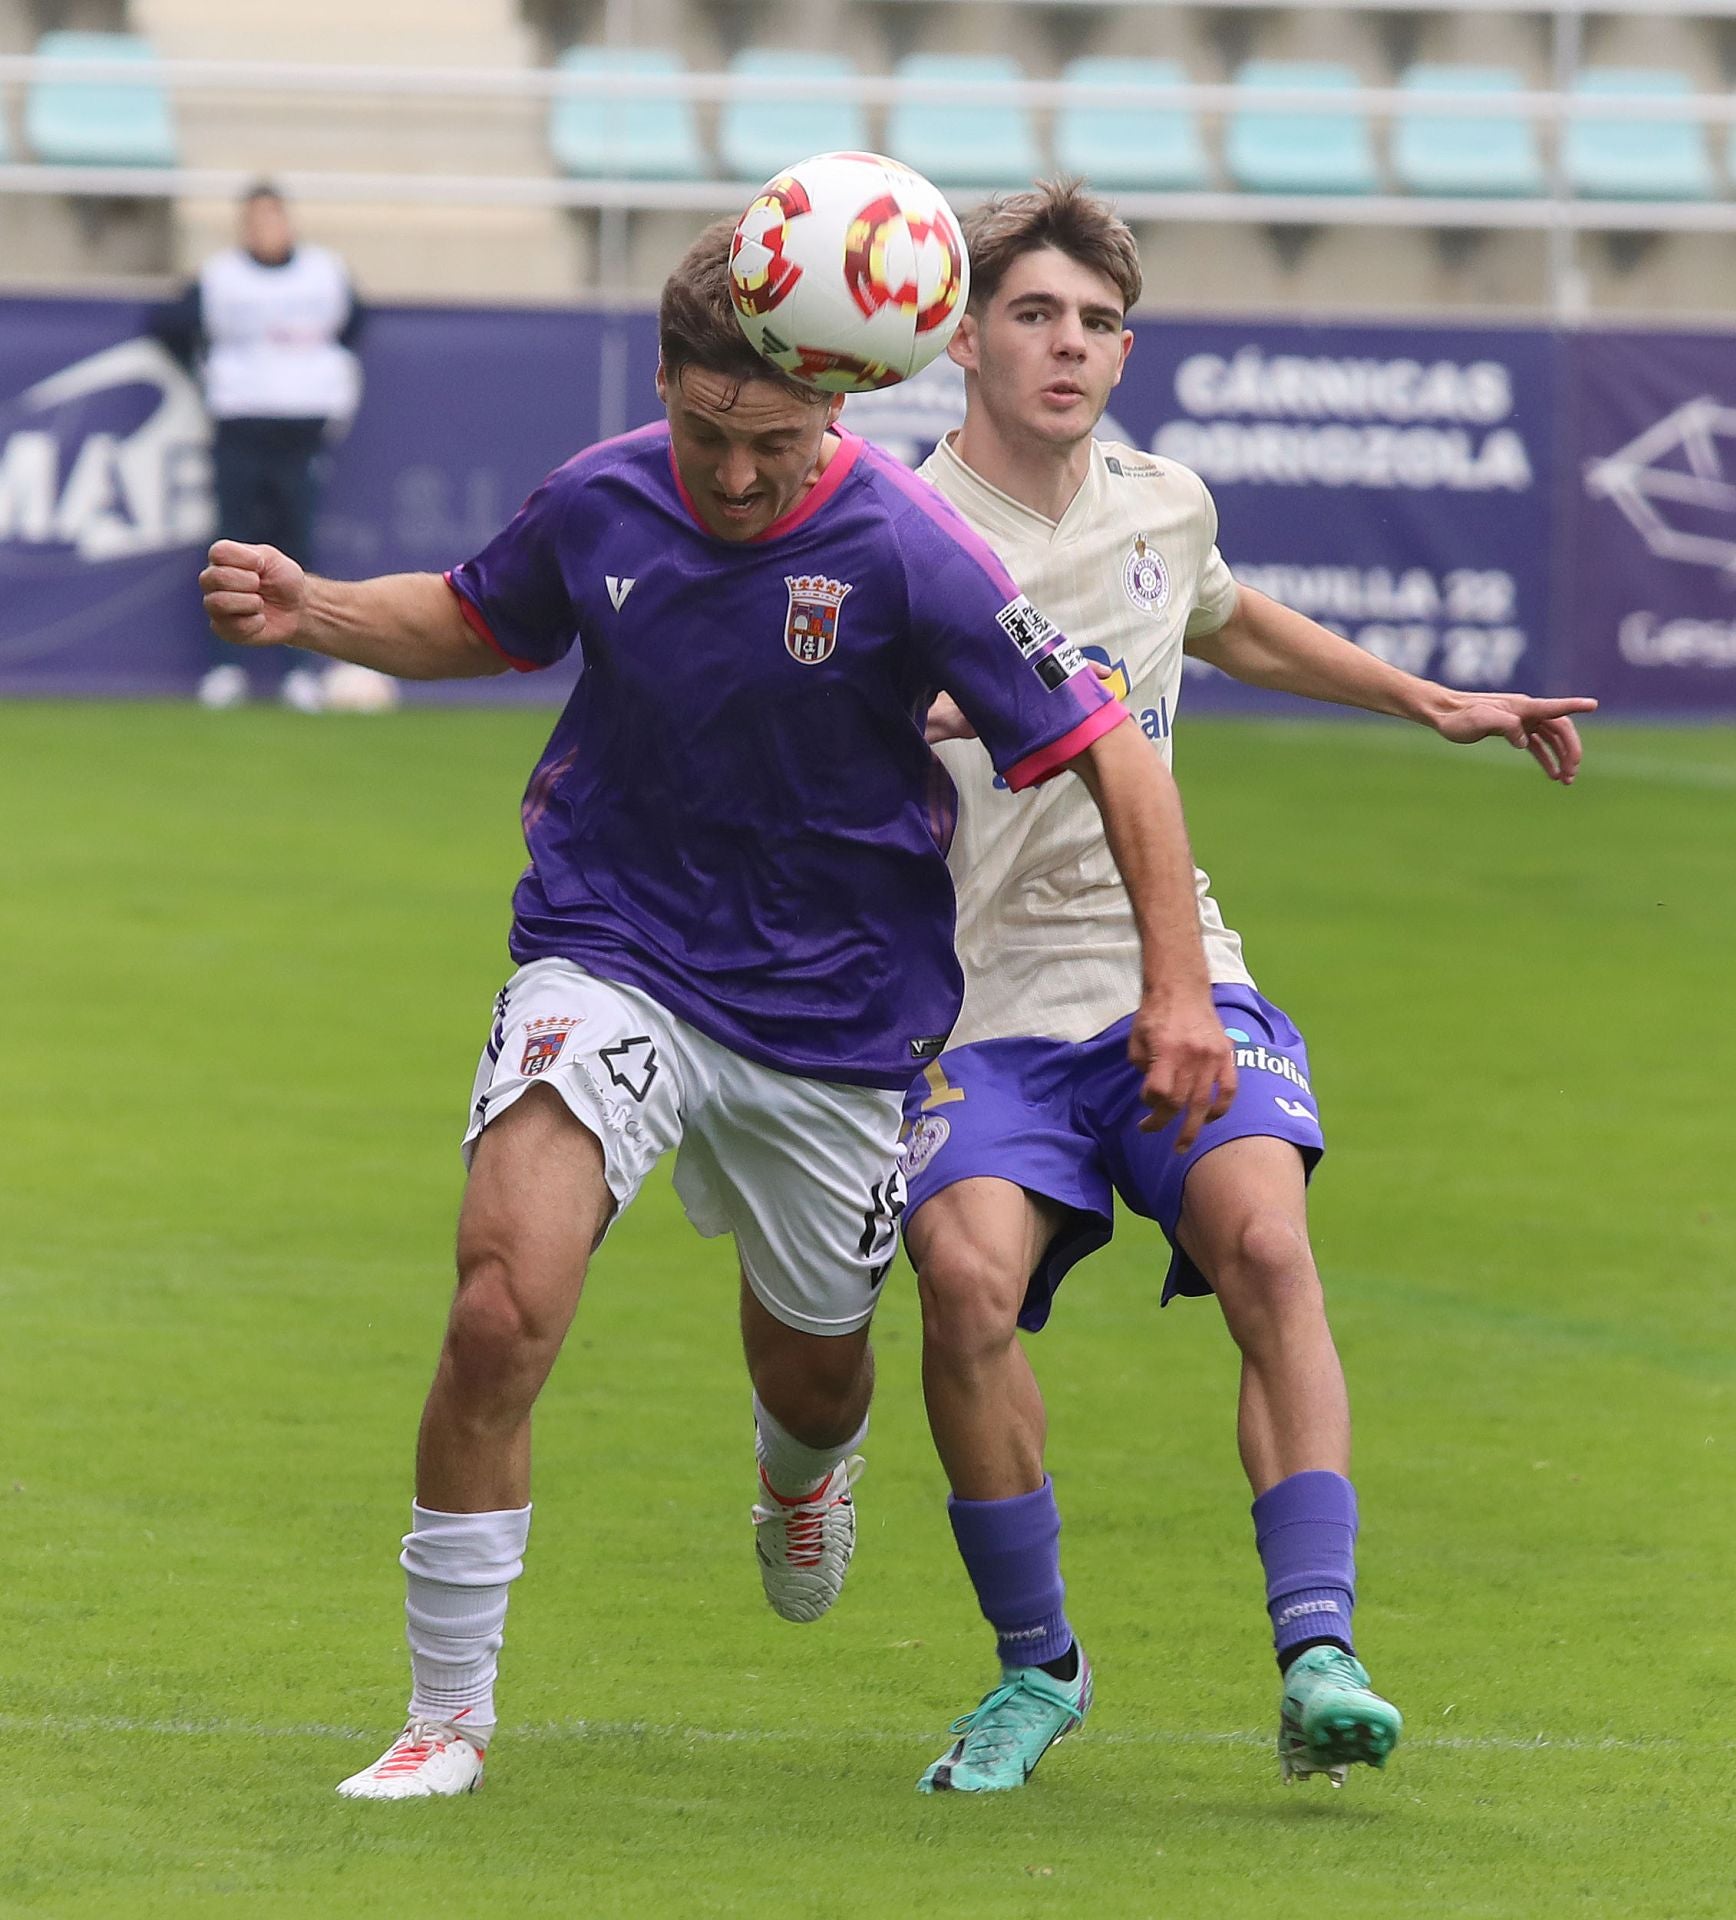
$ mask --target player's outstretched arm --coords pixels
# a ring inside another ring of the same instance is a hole
[[[435,679],[489,676],[506,670],[506,663],[466,624],[455,595],[440,575],[411,573],[354,582],[332,581],[309,573],[274,547],[221,540],[214,544],[200,580],[208,620],[220,639],[242,646],[285,644],[370,667],[402,679]]]
[[[1193,866],[1178,790],[1166,766],[1137,726],[1125,721],[1094,741],[1070,764],[1089,788],[1101,814],[1108,843],[1130,897],[1142,944],[1143,996],[1129,1036],[1129,1054],[1145,1075],[1143,1098],[1154,1111],[1141,1125],[1153,1131],[1182,1114],[1177,1150],[1191,1146],[1202,1125],[1228,1111],[1237,1084],[1232,1048],[1214,1007],[1201,936]]]
[[[1497,735],[1530,752],[1551,779],[1570,786],[1580,763],[1583,749],[1571,715],[1595,711],[1597,701],[1582,697],[1542,699],[1524,695],[1460,692],[1412,675],[1381,660],[1305,616],[1244,585],[1229,621],[1212,633],[1188,638],[1186,650],[1247,684],[1417,721],[1461,745]]]

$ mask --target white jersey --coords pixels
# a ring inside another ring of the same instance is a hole
[[[1016,1036],[1083,1042],[1134,1011],[1141,997],[1140,947],[1134,917],[1089,792],[1078,779],[1059,779],[1017,794],[1005,790],[979,742],[948,741],[937,750],[959,793],[959,819],[948,857],[958,900],[957,945],[966,994],[950,1045]],[[1189,470],[1128,447],[1094,441],[1085,482],[1058,524],[988,484],[944,440],[920,470],[998,554],[1028,598],[1088,655],[1111,668],[1113,688],[1169,764],[1185,637],[1216,631],[1234,611],[1237,585],[1216,548],[1217,511],[1203,482]],[[1225,926],[1203,872],[1195,873],[1206,961],[1212,982],[1252,985],[1237,935]]]
[[[325,248],[299,244],[286,262],[268,266],[237,247],[208,259],[199,276],[201,325],[208,343],[202,375],[208,408],[215,418],[253,417],[346,420],[356,411],[360,381],[358,362],[339,340],[353,306],[350,282],[342,261]]]

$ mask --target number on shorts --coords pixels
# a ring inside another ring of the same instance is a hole
[[[930,1090],[929,1095],[922,1104],[921,1111],[928,1112],[939,1106],[965,1099],[965,1089],[949,1084],[941,1063],[937,1061],[926,1066],[923,1072],[923,1078]]]
[[[864,1227],[859,1246],[860,1256],[870,1264],[870,1291],[876,1290],[885,1278],[896,1252],[898,1237],[898,1221],[906,1206],[907,1190],[903,1171],[896,1169],[885,1179],[870,1188],[870,1204],[864,1216]]]

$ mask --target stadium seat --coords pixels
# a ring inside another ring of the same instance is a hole
[[[759,183],[794,161],[816,152],[865,149],[870,145],[866,115],[860,103],[828,94],[794,94],[774,101],[764,96],[727,101],[720,112],[718,154],[727,177]],[[730,61],[730,73],[743,77],[830,81],[854,78],[857,69],[847,57],[835,54],[759,48],[743,50]]]
[[[1347,95],[1344,105],[1328,102],[1306,106],[1238,104],[1225,130],[1225,166],[1235,184],[1245,191],[1279,194],[1362,194],[1376,191],[1378,180],[1366,114],[1354,97],[1360,84],[1347,66],[1324,62],[1251,61],[1234,76],[1237,88],[1249,90],[1304,87]]]
[[[702,179],[708,172],[692,102],[672,95],[575,94],[557,97],[551,102],[548,137],[553,159],[563,172],[572,176],[678,180]],[[574,47],[562,55],[557,65],[563,71],[608,76],[673,76],[685,71],[679,56],[663,49]]]
[[[45,164],[80,166],[174,167],[179,159],[167,92],[152,70],[156,57],[147,40],[130,34],[62,31],[43,34],[34,50],[39,57],[79,61],[121,61],[140,64],[139,79],[37,78],[30,83],[25,108],[25,140],[34,157]]]
[[[1155,191],[1190,191],[1207,187],[1211,175],[1196,116],[1190,108],[1157,108],[1119,103],[1066,106],[1058,113],[1055,128],[1055,160],[1061,170],[1082,175],[1096,188]],[[1178,62],[1163,60],[1080,58],[1065,67],[1062,79],[1083,87],[1183,85],[1187,74]]]
[[[1546,182],[1534,126],[1519,113],[1487,116],[1429,104],[1427,95],[1447,93],[1502,95],[1524,91],[1520,74],[1510,69],[1449,65],[1417,65],[1404,72],[1399,84],[1403,91],[1421,96],[1415,106],[1405,106],[1394,123],[1391,154],[1394,172],[1401,187],[1420,194],[1463,196],[1531,196],[1545,193]]]
[[[899,101],[892,107],[887,124],[887,152],[943,185],[1026,188],[1043,169],[1030,114],[1024,107],[931,97]],[[895,68],[898,79],[937,83],[1018,82],[1025,77],[1016,63],[1005,56],[909,55]]]
[[[1704,129],[1692,120],[1640,120],[1586,119],[1571,121],[1564,130],[1563,159],[1571,191],[1591,198],[1683,200],[1710,198],[1714,188]],[[1683,72],[1664,69],[1585,69],[1575,80],[1572,91],[1582,97],[1684,98],[1692,94],[1690,78]]]

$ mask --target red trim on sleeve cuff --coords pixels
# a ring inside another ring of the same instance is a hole
[[[1133,716],[1118,701],[1110,700],[1061,736],[1018,762],[1003,775],[1010,790],[1020,791],[1044,782],[1058,773],[1095,741]]]
[[[457,600],[462,617],[473,632],[515,671],[527,673],[542,670],[539,663],[524,660],[509,653],[494,636],[481,612],[456,583],[452,571],[448,570],[443,576],[446,584]]]

